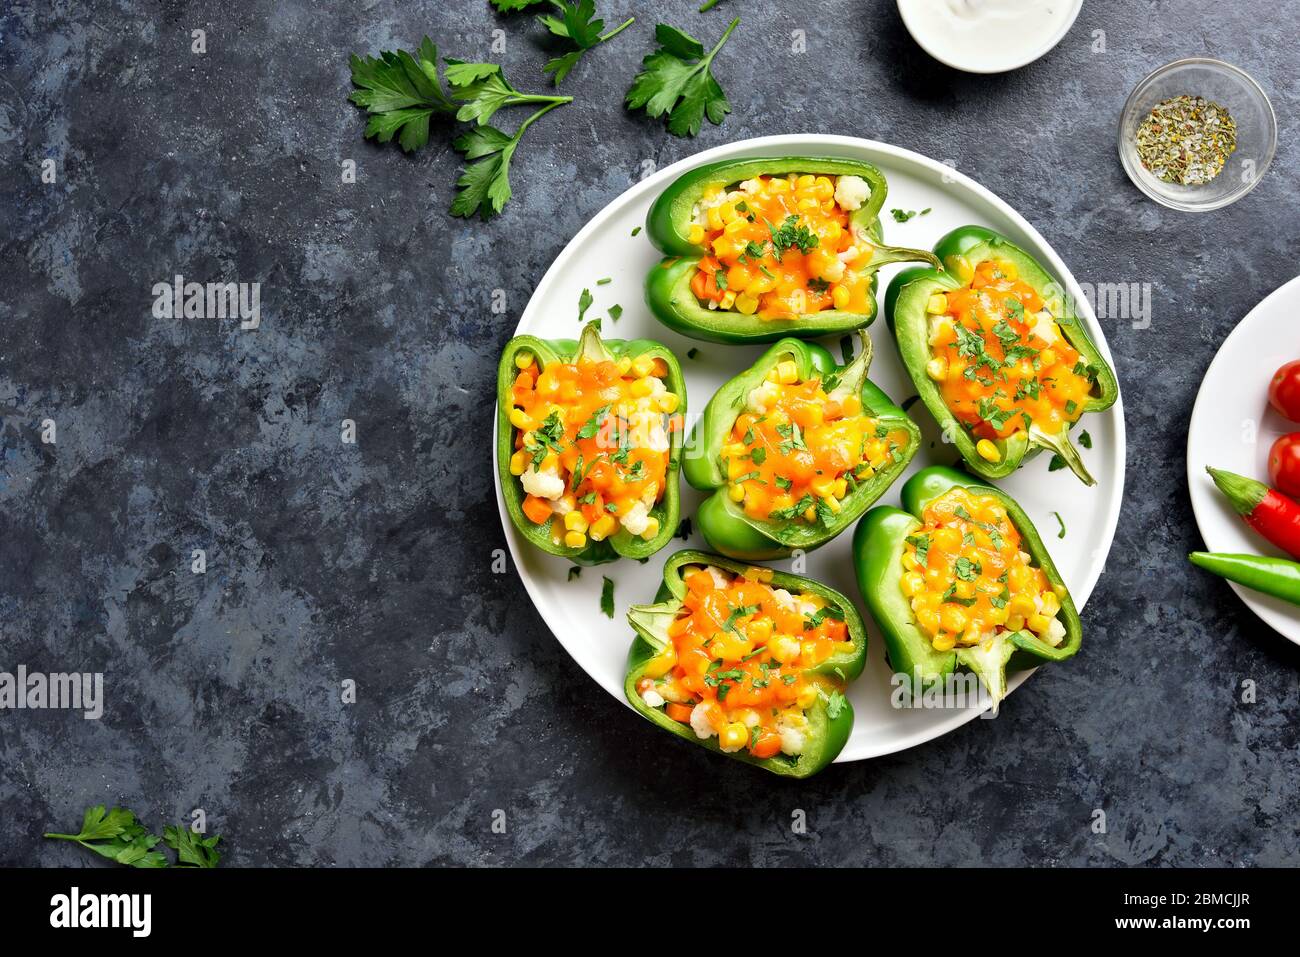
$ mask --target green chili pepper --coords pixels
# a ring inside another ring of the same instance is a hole
[[[861,353],[841,369],[823,346],[785,338],[768,349],[753,366],[725,384],[710,400],[687,445],[683,467],[686,480],[697,489],[714,493],[703,502],[696,515],[696,524],[712,548],[735,559],[760,560],[789,556],[794,549],[810,550],[819,547],[850,526],[877,500],[904,470],[921,443],[920,430],[867,376],[872,354],[870,338],[863,331]],[[785,360],[795,362],[801,383],[820,376],[830,398],[837,400],[856,394],[862,402],[863,413],[878,419],[880,428],[907,431],[907,443],[893,451],[890,460],[874,475],[857,480],[836,514],[824,509],[812,523],[799,516],[760,519],[747,514],[742,504],[733,502],[728,495],[728,463],[723,454],[738,416],[744,411],[749,392],[763,384],[769,371]]]
[[[499,364],[497,391],[497,454],[498,478],[509,514],[520,533],[537,548],[585,566],[611,562],[621,557],[643,559],[663,548],[675,535],[680,515],[680,495],[678,479],[683,429],[669,430],[669,461],[663,494],[649,514],[659,520],[659,531],[651,540],[642,539],[620,527],[615,534],[599,542],[590,540],[580,549],[554,543],[551,538],[552,519],[542,524],[533,523],[522,511],[525,494],[520,479],[510,473],[510,459],[515,450],[515,430],[509,420],[512,387],[519,370],[514,361],[521,352],[532,352],[541,368],[552,362],[575,362],[581,356],[600,362],[647,355],[664,360],[669,372],[664,380],[667,390],[679,397],[676,415],[685,417],[687,395],[678,360],[668,348],[651,340],[601,340],[598,320],[586,324],[579,340],[545,340],[529,335],[516,336],[507,343]]]
[[[872,508],[858,525],[853,539],[853,559],[859,585],[871,614],[882,630],[890,665],[908,684],[915,695],[941,682],[961,666],[977,674],[993,698],[995,708],[1006,692],[1006,672],[1071,657],[1079,650],[1082,634],[1078,614],[1070,595],[1037,530],[1021,507],[1008,495],[957,470],[936,466],[921,470],[904,484],[901,495],[904,510],[887,507]],[[1001,633],[988,644],[938,651],[918,625],[909,600],[901,589],[905,540],[923,526],[920,517],[928,505],[956,486],[997,498],[1022,538],[1021,549],[1031,556],[1031,563],[1042,570],[1059,600],[1061,621],[1067,634],[1055,648],[1028,630]]]
[[[821,157],[767,157],[709,163],[682,175],[661,194],[648,213],[647,232],[654,245],[668,257],[650,270],[646,282],[646,300],[653,314],[666,325],[687,337],[726,343],[771,342],[787,336],[812,338],[864,328],[875,319],[875,272],[888,263],[925,261],[940,265],[931,252],[884,245],[878,216],[888,192],[883,174],[872,165],[844,159]],[[872,276],[871,310],[860,313],[826,309],[790,319],[767,319],[733,310],[710,309],[696,297],[690,286],[700,259],[712,251],[689,241],[695,208],[710,185],[728,188],[761,175],[775,176],[791,173],[834,176],[851,175],[860,177],[870,186],[870,198],[850,214],[849,227],[860,239],[869,240],[874,250],[869,262],[851,267]]]
[[[981,226],[963,226],[948,233],[935,245],[935,252],[945,265],[942,270],[915,268],[902,271],[893,279],[886,293],[885,310],[903,361],[921,398],[947,436],[951,437],[971,471],[987,479],[1003,478],[1018,469],[1026,458],[1044,448],[1056,453],[1086,485],[1096,484],[1068,436],[1068,424],[1052,435],[1033,425],[994,441],[999,457],[995,463],[982,458],[976,449],[976,440],[949,408],[936,384],[926,372],[931,357],[927,305],[932,295],[966,287],[970,282],[958,276],[969,275],[977,265],[989,259],[1006,260],[1016,265],[1021,280],[1033,288],[1049,307],[1064,337],[1080,355],[1084,373],[1092,380],[1091,395],[1080,414],[1105,410],[1115,403],[1119,391],[1114,373],[1090,338],[1062,289],[1033,257],[1000,235]]]
[[[1300,563],[1280,558],[1245,554],[1191,552],[1188,558],[1193,564],[1228,580],[1300,606]]]
[[[805,714],[809,723],[802,752],[797,755],[779,754],[770,758],[756,758],[744,750],[722,753],[717,737],[700,739],[689,725],[671,719],[661,707],[650,707],[636,688],[657,656],[672,643],[667,631],[680,612],[687,590],[682,573],[687,566],[712,566],[739,575],[754,567],[701,551],[683,550],[671,555],[665,563],[662,583],[653,605],[633,605],[627,616],[636,634],[629,653],[624,693],[635,710],[652,722],[686,740],[784,777],[804,778],[816,773],[832,762],[846,744],[853,725],[853,709],[843,695],[846,685],[860,675],[866,663],[867,634],[861,617],[849,599],[837,591],[805,577],[771,570],[770,585],[796,594],[807,593],[820,596],[844,618],[850,647],[838,652],[806,671],[820,687],[821,694]]]

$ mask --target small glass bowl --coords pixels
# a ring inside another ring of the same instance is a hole
[[[1141,81],[1127,99],[1121,115],[1118,145],[1121,162],[1133,183],[1149,197],[1166,206],[1185,211],[1209,211],[1229,205],[1248,193],[1261,179],[1271,163],[1277,144],[1277,128],[1275,115],[1265,92],[1249,75],[1228,63],[1208,58],[1184,58],[1161,67]],[[1203,185],[1187,186],[1162,181],[1143,166],[1136,150],[1136,130],[1157,103],[1181,95],[1199,96],[1225,107],[1236,124],[1237,144],[1218,176]]]

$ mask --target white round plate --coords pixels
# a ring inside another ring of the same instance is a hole
[[[1189,492],[1196,521],[1208,551],[1263,554],[1289,557],[1247,526],[1218,491],[1204,467],[1209,465],[1268,482],[1267,457],[1272,444],[1280,435],[1300,430],[1300,425],[1283,418],[1268,404],[1267,391],[1272,374],[1287,361],[1300,357],[1300,339],[1294,318],[1300,310],[1300,276],[1274,291],[1247,314],[1225,340],[1205,374],[1192,413],[1187,442],[1187,465]],[[1245,604],[1273,629],[1300,645],[1300,609],[1279,599],[1230,583]]]
[[[637,183],[599,212],[562,251],[543,278],[522,316],[517,331],[547,338],[574,338],[579,330],[577,302],[584,287],[596,297],[586,318],[602,317],[605,336],[618,339],[649,338],[665,343],[679,357],[688,387],[688,430],[715,391],[727,380],[753,363],[765,346],[730,346],[686,339],[656,322],[643,303],[644,275],[661,259],[641,228],[653,199],[680,174],[702,163],[741,157],[795,155],[840,157],[871,162],[886,175],[890,191],[881,214],[887,243],[927,248],[956,225],[981,224],[999,231],[1037,257],[1070,291],[1094,341],[1109,360],[1105,339],[1075,280],[1041,236],[1009,206],[973,180],[943,164],[910,151],[875,141],[831,135],[784,135],[752,139],[711,149],[676,163]],[[633,635],[624,618],[630,604],[652,601],[661,580],[662,560],[680,547],[708,548],[697,533],[687,542],[677,540],[643,565],[627,560],[583,570],[579,578],[568,581],[570,562],[533,549],[513,528],[498,489],[497,498],[502,523],[519,574],[538,611],[566,650],[599,685],[623,703],[624,664]],[[1123,486],[1125,437],[1121,402],[1106,412],[1087,416],[1083,425],[1092,437],[1092,449],[1082,453],[1099,484],[1089,490],[1065,470],[1048,474],[1048,455],[1040,455],[1001,485],[1025,507],[1040,529],[1080,609],[1100,576],[1116,528]],[[931,740],[978,716],[979,709],[901,710],[891,707],[890,675],[878,629],[869,621],[869,665],[848,694],[856,713],[853,732],[838,761],[852,761],[886,754]],[[863,611],[850,559],[851,529],[807,557],[805,574],[842,591]],[[899,403],[916,394],[898,356],[885,320],[881,317],[869,328],[876,348],[870,378]],[[929,464],[954,464],[959,455],[939,440],[939,430],[920,402],[909,409],[926,437],[907,474]],[[603,575],[615,581],[615,614],[612,621],[599,611]],[[682,517],[692,517],[703,496],[682,481]],[[899,225],[888,212],[891,208],[932,211]],[[897,505],[902,478],[878,502]],[[617,323],[608,319],[607,308],[617,303],[625,310]],[[881,297],[890,278],[901,266],[882,269]],[[1058,511],[1068,534],[1058,540]],[[823,342],[838,356],[837,338]],[[1014,689],[1028,676],[1020,673],[1009,684]],[[789,559],[772,565],[789,571]]]

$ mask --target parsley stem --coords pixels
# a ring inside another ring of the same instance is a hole
[[[530,99],[529,102],[540,102],[549,101],[547,104],[523,121],[512,138],[516,143],[520,141],[524,133],[531,124],[551,110],[559,106],[572,102],[573,98],[569,96],[562,97],[541,97]]]
[[[635,17],[630,17],[628,20],[616,28],[604,34],[599,36],[599,42],[606,42],[621,32],[635,22]]]
[[[726,42],[731,34],[740,22],[740,18],[736,17],[730,23],[724,32],[716,45],[709,53],[702,62],[704,64],[709,64]]]

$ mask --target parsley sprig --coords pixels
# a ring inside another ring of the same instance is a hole
[[[736,17],[730,23],[715,46],[707,54],[701,42],[683,31],[666,24],[657,24],[655,33],[659,48],[642,59],[642,71],[635,78],[626,98],[626,105],[633,110],[643,109],[652,119],[668,114],[668,130],[676,136],[696,136],[706,115],[713,125],[720,125],[732,106],[711,71],[712,62],[740,21]]]
[[[551,0],[559,15],[542,15],[537,18],[552,34],[571,41],[576,49],[548,61],[543,72],[553,75],[554,85],[558,86],[577,64],[587,51],[611,39],[631,25],[635,20],[634,16],[607,33],[600,32],[604,29],[604,20],[596,18],[594,0],[576,0],[570,3]]]
[[[166,826],[162,837],[151,833],[138,820],[132,811],[118,806],[108,810],[103,804],[86,809],[81,828],[77,834],[45,833],[44,838],[74,841],[81,846],[117,863],[138,868],[162,868],[170,866],[167,857],[155,847],[161,842],[178,853],[178,866],[216,867],[222,857],[215,847],[221,839],[220,834],[205,839],[183,826]]]
[[[476,125],[451,144],[471,162],[456,183],[459,190],[451,206],[452,215],[469,217],[479,212],[485,219],[501,211],[512,194],[509,179],[509,164],[525,132],[538,119],[556,107],[571,102],[573,97],[523,93],[508,82],[499,64],[467,62],[444,57],[445,68],[440,78],[437,47],[426,35],[416,51],[383,51],[378,58],[351,56],[352,81],[358,87],[349,98],[371,114],[364,136],[386,143],[396,136],[403,150],[411,152],[428,144],[430,120],[436,114],[452,114],[456,120]],[[510,135],[488,123],[504,107],[535,104],[541,106]]]

